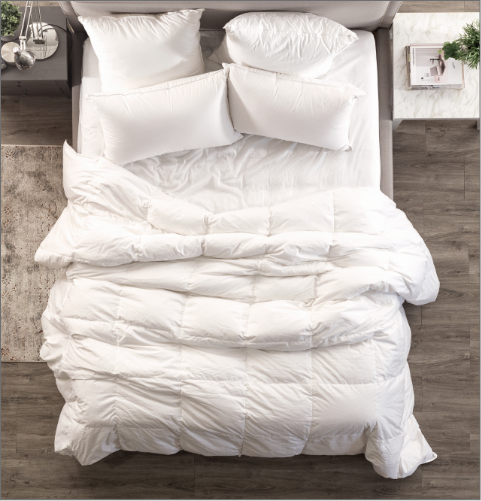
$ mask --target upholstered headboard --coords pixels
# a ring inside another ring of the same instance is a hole
[[[138,13],[151,14],[193,8],[205,8],[201,21],[201,29],[221,29],[228,21],[242,13],[256,11],[289,11],[314,13],[331,19],[351,29],[360,29],[375,32],[378,69],[379,116],[381,175],[380,189],[389,197],[393,198],[392,108],[392,55],[389,32],[393,19],[402,2],[398,1],[341,1],[305,0],[171,0],[149,1],[138,0],[108,1],[98,0],[94,1],[60,1],[59,3],[67,18],[73,32],[72,37],[71,65],[73,146],[76,150],[79,120],[79,107],[83,43],[87,36],[77,16],[98,16],[125,13]]]
[[[370,31],[374,31],[379,28],[390,28],[394,16],[402,2],[398,1],[332,1],[310,0],[178,0],[144,1],[95,1],[60,1],[59,3],[74,31],[85,31],[76,16],[99,16],[120,13],[158,13],[182,9],[205,8],[201,21],[201,29],[221,29],[228,21],[242,13],[256,11],[285,11],[308,12],[323,16],[335,21],[351,29],[362,29]]]

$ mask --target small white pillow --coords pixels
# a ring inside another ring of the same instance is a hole
[[[222,146],[231,144],[243,136],[234,130],[230,118],[227,97],[227,77],[228,69],[169,82],[120,94],[100,94],[88,96],[98,113],[104,136],[104,157],[120,165],[166,153],[194,149]]]
[[[99,62],[102,92],[122,92],[204,73],[204,67],[200,43],[199,27],[203,9],[185,10],[156,15],[136,15],[92,17],[79,17],[90,38]]]
[[[358,38],[356,34],[339,24],[323,17],[308,13],[280,12],[247,13],[238,16],[225,25],[226,34],[222,43],[209,59],[220,64],[225,63],[235,63],[275,72],[300,75],[306,77],[315,78],[324,75],[331,67],[333,58]]]
[[[349,84],[309,79],[297,76],[274,73],[238,65],[225,65],[230,69],[228,78],[230,112],[234,127],[239,132],[264,136],[336,150],[351,150],[349,139],[350,116],[358,96],[365,95],[365,92]]]

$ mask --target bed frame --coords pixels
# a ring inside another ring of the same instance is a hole
[[[81,72],[83,44],[87,36],[78,16],[96,16],[120,13],[158,13],[189,8],[205,8],[201,21],[201,30],[221,29],[228,21],[242,13],[256,11],[285,11],[308,12],[324,16],[352,29],[363,29],[374,33],[377,53],[378,78],[381,175],[381,189],[388,197],[393,198],[392,110],[392,53],[389,29],[402,1],[331,1],[309,0],[160,0],[158,1],[59,1],[73,33],[71,82],[72,86],[73,147],[77,150]]]

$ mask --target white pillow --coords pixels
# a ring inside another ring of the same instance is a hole
[[[123,92],[172,80],[204,73],[204,67],[200,43],[199,27],[203,9],[185,10],[156,15],[135,15],[95,17],[79,17],[90,38],[99,62],[103,92]]]
[[[273,73],[238,65],[225,65],[230,69],[228,78],[230,112],[234,127],[239,132],[264,136],[336,150],[351,150],[349,139],[350,116],[357,97],[366,93],[350,84],[309,79],[293,75]]]
[[[241,134],[234,130],[230,118],[227,97],[227,69],[169,82],[120,94],[100,94],[88,96],[98,113],[104,136],[104,156],[119,165],[170,152],[229,145],[241,138]]]
[[[314,78],[324,75],[332,65],[333,58],[358,38],[356,34],[339,24],[323,17],[308,13],[280,12],[243,13],[225,25],[226,34],[222,43],[209,59],[219,63],[235,63],[275,72],[299,75]]]

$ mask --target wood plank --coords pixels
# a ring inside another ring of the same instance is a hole
[[[479,132],[477,128],[475,120],[451,120],[447,121],[441,120],[432,120],[426,127],[426,152],[429,157],[451,158],[456,159],[460,157],[471,159],[475,159],[479,157]]]
[[[42,96],[2,96],[1,101],[2,111],[1,130],[2,144],[31,145],[62,145],[66,139],[71,144],[72,133],[71,112],[72,101],[64,97]]]
[[[428,375],[445,374],[465,374],[470,372],[470,351],[471,347],[470,326],[457,324],[449,325],[437,324],[439,325],[417,326],[411,326],[413,340],[409,359],[410,367],[415,367],[416,372],[424,376]]]
[[[426,134],[430,131],[443,131],[446,135],[446,143],[451,145],[455,141],[454,137],[449,134],[450,131],[466,131],[475,134],[480,132],[477,129],[477,119],[436,119],[434,120],[426,120]]]
[[[414,499],[421,497],[421,469],[417,470],[411,477],[394,482],[376,475],[371,465],[362,455],[350,456],[296,456],[292,458],[206,457],[196,455],[196,499],[318,499],[322,498],[343,499],[370,498],[393,499],[397,498]]]
[[[421,120],[403,120],[397,129],[393,137],[393,153],[395,156],[401,153],[409,152],[411,154],[415,153],[419,154],[420,153],[424,154],[426,151],[425,121]]]
[[[464,4],[464,11],[467,12],[479,12],[480,10],[480,2],[478,1],[465,1]]]
[[[450,283],[445,285],[441,284],[439,295],[435,302],[422,306],[422,326],[445,324],[474,325],[479,322],[479,287],[477,284],[457,283]]]
[[[480,163],[478,159],[472,160],[467,159],[465,162],[465,199],[470,200],[479,205],[480,201]]]
[[[77,499],[194,499],[194,455],[184,452],[169,456],[120,451],[90,466],[81,466],[76,459],[53,454],[17,454],[15,458],[2,460],[2,498],[39,499],[51,498],[64,499],[72,498]]]
[[[448,240],[426,238],[426,243],[432,256],[438,277],[443,284],[454,282],[463,283],[469,282],[470,278],[470,268],[469,245],[461,242]]]
[[[479,375],[445,373],[423,376],[423,412],[462,412],[471,413],[473,416],[478,414],[479,408]]]
[[[480,214],[479,207],[471,201],[463,199],[448,201],[439,199],[426,201],[424,203],[424,223],[425,227],[423,235],[428,246],[433,243],[456,246],[463,243],[469,245],[479,245],[479,220]]]
[[[458,472],[449,472],[431,473],[428,467],[434,467],[434,463],[423,469],[423,497],[429,499],[479,499],[480,486],[479,481],[479,475],[468,473],[463,475]]]
[[[480,450],[480,434],[478,433],[476,434],[470,434],[470,450],[479,454]]]
[[[433,12],[464,12],[464,3],[461,1],[439,1],[435,0],[431,1],[426,1],[410,0],[408,1],[403,1],[399,10],[400,13],[406,13],[410,12],[414,13]]]
[[[472,244],[469,247],[469,283],[475,283],[480,284],[480,246]]]
[[[20,399],[17,403],[17,434],[16,449],[17,453],[23,455],[31,457],[36,455],[45,457],[48,454],[55,454],[54,449],[54,440],[56,428],[64,403],[63,399],[59,393],[59,398],[54,401],[48,400],[32,401],[28,399],[24,401]]]
[[[423,496],[430,498],[455,499],[474,499],[479,498],[479,447],[476,449],[476,439],[478,435],[472,431],[479,432],[479,419],[473,419],[473,413],[455,412],[425,412],[416,417],[423,430],[427,430],[426,437],[433,449],[438,455],[437,459],[428,465],[423,466]],[[447,477],[448,483],[442,479]]]
[[[7,399],[2,399],[1,406],[1,449],[3,458],[16,454],[17,432],[17,411],[18,403]]]
[[[8,384],[2,387],[2,398],[6,398],[12,401],[24,401],[28,400],[35,403],[48,402],[55,403],[61,401],[62,398],[58,391],[55,380],[52,372],[46,363],[24,363],[17,364],[17,368],[14,375],[8,374],[8,367],[9,363],[2,363],[2,376],[6,371]]]
[[[403,153],[394,157],[395,172],[394,177],[394,188],[395,198],[421,198],[425,201],[443,201],[464,199],[465,181],[464,158],[431,158],[409,153]],[[428,226],[424,220],[424,232]]]
[[[470,328],[470,373],[480,375],[480,328],[479,324],[475,325],[471,325]]]
[[[453,411],[449,412],[423,412],[417,415],[417,420],[421,427],[424,427],[430,430],[426,434],[433,448],[439,451],[439,455],[451,452],[466,451],[465,445],[470,441],[470,435],[477,424],[477,420],[468,412]]]

